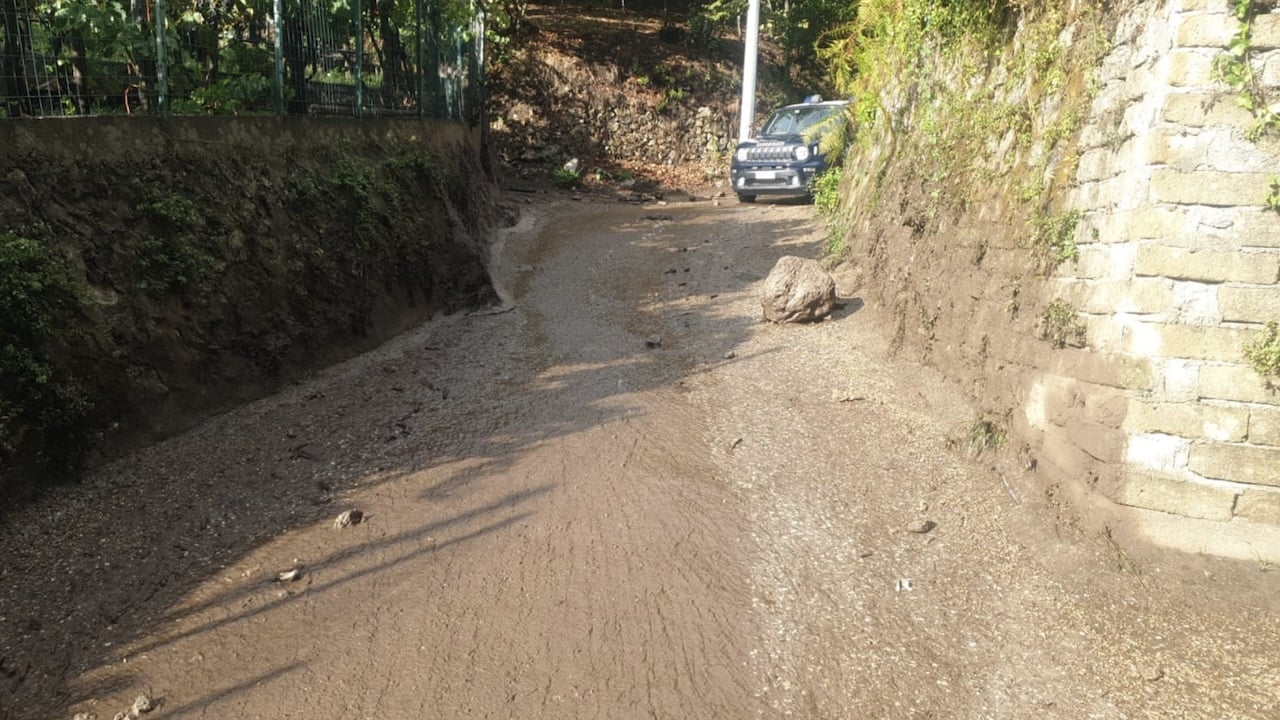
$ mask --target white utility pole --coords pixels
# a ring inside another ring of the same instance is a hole
[[[751,136],[751,128],[754,123],[760,7],[760,0],[749,0],[745,38],[743,80],[739,137],[739,141],[747,139]]]

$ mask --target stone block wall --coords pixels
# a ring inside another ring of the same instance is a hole
[[[1105,369],[1091,377],[1064,356],[1029,377],[1024,411],[1014,424],[1039,442],[1041,460],[1058,472],[1081,479],[1132,514],[1156,542],[1194,551],[1243,557],[1274,557],[1280,553],[1280,395],[1244,359],[1244,346],[1270,321],[1280,321],[1280,214],[1265,207],[1272,179],[1280,176],[1280,140],[1245,138],[1254,117],[1236,105],[1234,90],[1213,79],[1212,67],[1239,27],[1225,0],[1173,0],[1157,4],[1144,3],[1121,23],[1114,48],[1099,68],[1090,121],[1081,134],[1076,182],[1066,204],[1084,214],[1077,230],[1078,259],[1060,268],[1050,292],[1073,307],[1086,329],[1085,355]],[[1280,100],[1280,12],[1258,16],[1253,32],[1253,68],[1275,100]]]

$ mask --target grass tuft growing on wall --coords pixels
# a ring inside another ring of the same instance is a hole
[[[1099,5],[1085,2],[1072,6],[1040,0],[862,0],[855,20],[830,32],[820,54],[840,92],[853,97],[861,154],[872,161],[861,163],[861,171],[872,177],[886,164],[909,167],[932,205],[927,210],[934,220],[946,211],[963,212],[975,202],[1002,196],[1029,215],[1047,213],[1062,189],[1077,158],[1072,144],[1086,117],[1094,67],[1109,47]],[[1045,258],[1034,253],[1028,259],[1028,270],[1043,268]],[[862,206],[874,207],[877,199],[868,197]]]

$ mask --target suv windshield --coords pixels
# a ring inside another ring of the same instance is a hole
[[[798,107],[780,109],[771,116],[761,134],[767,136],[778,136],[801,135],[811,130],[822,121],[839,113],[841,108],[837,106],[826,106]]]

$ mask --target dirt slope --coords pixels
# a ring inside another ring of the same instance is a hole
[[[729,29],[709,44],[693,41],[682,11],[665,12],[659,2],[655,7],[605,7],[557,3],[530,3],[521,35],[496,60],[490,74],[492,131],[496,152],[525,178],[547,178],[571,158],[580,160],[583,182],[589,185],[634,180],[688,188],[724,178],[737,136],[743,45],[735,30]],[[784,67],[779,48],[765,36],[761,44],[758,110],[763,114],[821,88],[794,88],[789,75],[800,68]]]

